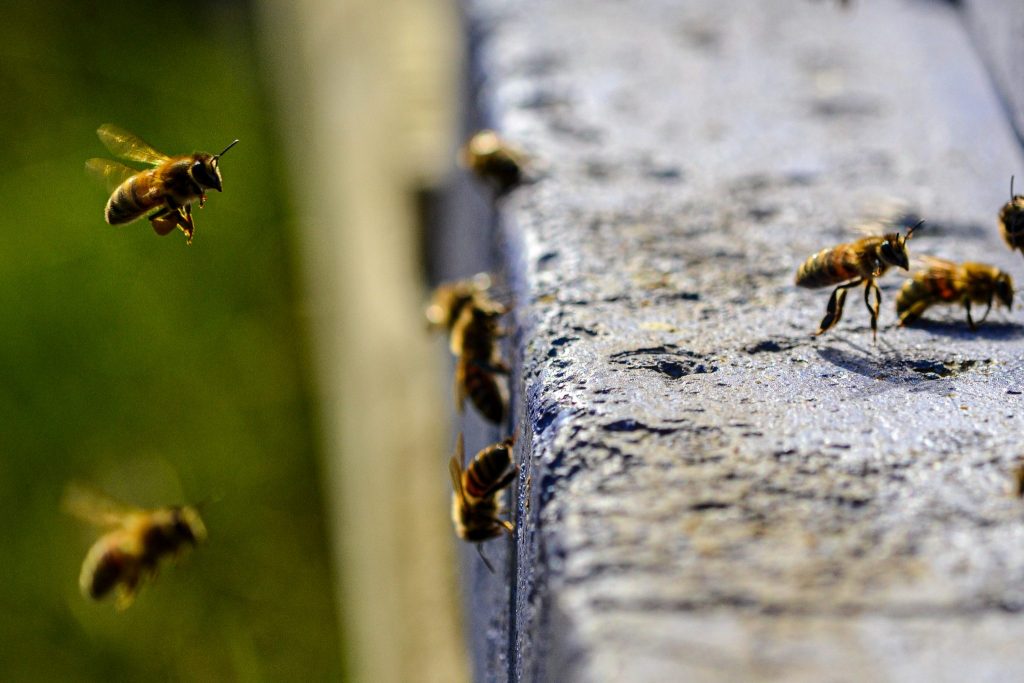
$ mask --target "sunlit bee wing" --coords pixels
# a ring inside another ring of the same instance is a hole
[[[863,212],[862,218],[852,226],[852,232],[862,236],[879,236],[892,232],[902,232],[912,226],[919,221],[919,217],[913,207],[905,200],[891,198],[875,202]]]
[[[449,462],[449,469],[454,490],[459,499],[466,505],[467,502],[462,483],[462,463],[464,459],[464,443],[463,436],[460,432],[457,442],[456,450]]]
[[[112,124],[104,124],[97,131],[99,138],[110,151],[117,156],[126,159],[156,166],[166,161],[171,157],[161,153],[135,135]]]
[[[121,163],[107,159],[93,158],[87,161],[85,165],[86,171],[92,176],[104,183],[108,192],[112,192],[126,180],[140,171],[133,169]]]
[[[62,506],[66,512],[84,521],[100,526],[118,526],[124,523],[126,517],[132,514],[140,512],[140,509],[117,501],[93,489],[78,483],[72,483],[67,486],[63,499]]]

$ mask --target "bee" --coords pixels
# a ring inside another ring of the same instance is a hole
[[[1019,250],[1024,254],[1024,195],[1014,195],[1013,187],[1015,178],[1011,175],[1010,190],[1011,199],[1001,208],[999,215],[999,223],[1000,231],[1005,241],[1011,250]]]
[[[491,301],[488,296],[488,292],[491,286],[491,276],[486,273],[479,273],[469,278],[441,284],[433,292],[430,303],[425,310],[425,314],[431,329],[451,331],[463,308],[474,301],[491,306],[499,306],[496,302]]]
[[[80,572],[79,585],[84,596],[97,601],[102,600],[113,592],[117,594],[115,605],[118,611],[123,611],[131,605],[142,582],[156,573],[162,559],[176,557],[206,539],[206,529],[196,507],[188,506],[173,506],[147,510],[124,505],[77,487],[71,487],[65,498],[65,508],[72,514],[93,524],[109,528],[88,550]]]
[[[520,185],[523,180],[526,157],[525,153],[501,138],[494,130],[485,129],[474,134],[463,147],[460,153],[460,163],[493,188],[498,195],[503,195]]]
[[[512,462],[512,448],[515,439],[511,437],[480,450],[464,470],[462,464],[465,458],[463,434],[459,433],[455,451],[449,462],[449,469],[454,491],[452,501],[452,517],[456,534],[460,539],[477,544],[477,550],[488,569],[493,573],[493,567],[483,554],[481,544],[504,533],[512,534],[515,530],[512,522],[499,518],[500,508],[498,493],[508,486],[518,474],[518,469]]]
[[[99,138],[114,155],[132,161],[148,164],[154,167],[141,171],[109,159],[91,158],[86,163],[87,171],[105,182],[111,194],[105,208],[105,219],[108,224],[115,225],[129,223],[147,215],[153,229],[159,235],[166,235],[178,227],[186,235],[187,243],[191,244],[195,228],[192,216],[191,204],[197,201],[201,209],[205,204],[207,189],[222,191],[222,179],[219,167],[219,159],[237,143],[237,138],[215,156],[205,152],[174,156],[162,154],[133,134],[111,124],[104,124],[97,131]]]
[[[484,418],[499,425],[505,416],[506,398],[494,375],[508,373],[508,366],[500,359],[496,340],[505,333],[497,325],[497,319],[506,312],[504,307],[474,300],[463,307],[452,329],[450,340],[450,348],[456,359],[454,390],[457,410],[462,413],[467,396]]]
[[[993,266],[981,263],[967,262],[960,264],[933,257],[921,257],[926,269],[915,272],[911,279],[906,281],[897,296],[895,304],[901,325],[909,325],[915,321],[931,306],[938,304],[961,304],[965,307],[969,326],[972,331],[986,319],[995,300],[1011,309],[1014,295],[1013,281],[1009,274]],[[981,320],[976,323],[972,316],[971,303],[986,304],[986,310]]]
[[[881,301],[881,292],[875,281],[893,265],[908,270],[909,264],[906,242],[925,221],[921,221],[908,230],[905,236],[894,233],[877,236],[868,236],[852,242],[825,249],[807,259],[799,268],[796,275],[796,285],[808,288],[816,288],[838,285],[833,291],[827,305],[826,313],[815,336],[822,334],[839,322],[842,316],[847,290],[865,284],[865,304],[870,313],[873,338],[877,340],[877,322]],[[875,305],[871,305],[869,297],[874,290]]]

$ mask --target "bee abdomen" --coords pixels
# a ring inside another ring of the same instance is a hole
[[[897,314],[901,317],[913,308],[919,308],[918,314],[938,301],[930,286],[925,282],[915,278],[905,282],[896,297],[895,302]]]
[[[106,220],[109,224],[116,225],[130,222],[139,218],[153,207],[152,203],[144,201],[146,182],[140,188],[139,176],[133,176],[116,188],[107,203],[105,213]]]
[[[495,424],[501,424],[505,413],[504,397],[493,373],[487,370],[477,363],[465,358],[460,358],[457,370],[457,380],[461,382],[464,390],[475,407],[485,419]]]
[[[475,459],[466,471],[464,484],[467,495],[476,498],[482,498],[488,494],[493,486],[498,482],[508,469],[511,463],[509,451],[507,446],[501,444],[491,449],[486,451]]]
[[[844,251],[842,247],[834,247],[820,251],[807,259],[798,269],[796,277],[796,284],[801,287],[816,288],[837,284],[856,277],[857,273],[849,270],[844,263]]]

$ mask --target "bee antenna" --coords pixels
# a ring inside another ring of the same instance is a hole
[[[230,149],[240,141],[236,139],[232,142],[218,154],[214,156],[214,159],[217,160],[222,156]]]
[[[1010,190],[1011,200],[1011,202],[1014,196],[1014,175],[1011,175]]]
[[[924,218],[917,223],[909,229],[905,237],[904,236],[904,241],[909,240],[914,232],[919,228],[925,223]]]

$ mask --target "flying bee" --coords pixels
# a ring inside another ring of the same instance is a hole
[[[500,424],[505,414],[506,398],[494,374],[508,374],[508,367],[499,357],[497,339],[505,333],[497,325],[497,319],[505,313],[505,308],[497,304],[491,305],[475,300],[463,307],[452,329],[450,340],[450,348],[456,359],[454,390],[457,411],[462,412],[467,396],[483,417],[496,424]]]
[[[430,329],[451,331],[463,308],[472,302],[476,301],[489,306],[501,306],[489,298],[488,293],[491,286],[491,276],[486,273],[478,273],[470,278],[444,283],[435,288],[432,295],[430,304],[426,308],[425,313]]]
[[[522,183],[526,159],[526,154],[503,139],[493,130],[485,129],[474,134],[463,147],[460,153],[460,163],[493,188],[498,195],[504,195]]]
[[[173,506],[148,510],[130,507],[73,486],[65,497],[65,506],[68,512],[95,525],[110,528],[89,548],[82,566],[79,583],[83,595],[94,600],[102,600],[113,592],[117,594],[115,605],[120,612],[131,605],[142,582],[156,573],[162,559],[177,557],[206,538],[206,530],[197,509],[191,506]]]
[[[827,305],[826,313],[815,336],[822,334],[839,322],[842,316],[847,290],[865,284],[865,304],[871,316],[872,337],[877,340],[877,320],[881,303],[881,292],[875,281],[891,267],[895,266],[908,270],[909,264],[906,242],[924,221],[920,221],[908,230],[905,236],[894,233],[878,236],[871,236],[823,250],[807,259],[799,268],[796,275],[796,285],[808,288],[817,288],[836,285]],[[871,306],[870,297],[873,290],[875,295],[875,305]]]
[[[493,567],[483,554],[481,544],[506,532],[511,534],[515,531],[512,522],[499,518],[500,508],[498,493],[510,484],[518,473],[518,469],[512,462],[512,450],[514,439],[510,437],[501,442],[488,446],[478,452],[464,470],[462,464],[465,458],[463,434],[459,433],[456,449],[449,462],[449,469],[454,491],[452,501],[452,517],[456,534],[460,539],[477,544],[477,550],[488,569],[493,573]]]
[[[974,262],[957,263],[933,257],[920,257],[926,269],[915,272],[911,278],[905,282],[896,298],[896,307],[901,326],[912,324],[930,307],[937,304],[961,304],[965,307],[969,326],[972,331],[987,318],[994,300],[1012,309],[1014,291],[1012,278],[1009,274],[993,266]],[[976,323],[972,316],[971,303],[986,304],[986,310],[981,320]]]
[[[1010,190],[1011,199],[1001,208],[999,215],[999,223],[1000,231],[1005,241],[1011,250],[1019,250],[1024,254],[1024,195],[1014,195],[1013,188],[1015,178],[1011,175]]]
[[[148,164],[154,167],[141,171],[109,159],[91,158],[86,163],[86,170],[105,182],[111,194],[105,208],[105,221],[112,225],[125,224],[146,216],[157,235],[167,235],[176,228],[181,229],[190,245],[195,231],[191,206],[197,200],[201,209],[205,205],[208,189],[222,191],[222,180],[218,160],[239,141],[234,141],[215,156],[205,152],[174,156],[162,154],[133,134],[111,124],[103,124],[97,131],[99,138],[114,155],[127,160]]]

